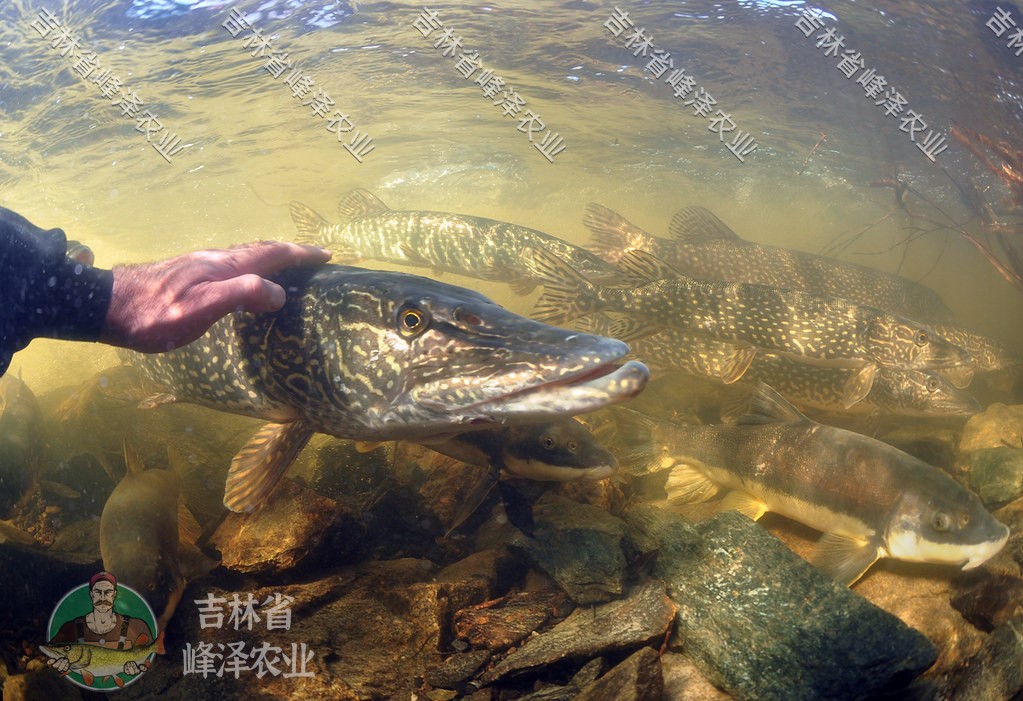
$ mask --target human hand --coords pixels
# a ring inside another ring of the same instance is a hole
[[[47,659],[47,663],[53,667],[59,673],[63,674],[69,671],[70,667],[70,661],[68,657],[61,657],[55,659],[53,658]]]
[[[142,672],[135,660],[128,660],[124,666],[124,674],[130,676],[134,676]]]
[[[270,312],[280,309],[286,300],[283,287],[263,278],[288,267],[324,263],[331,257],[329,251],[317,247],[277,242],[258,242],[228,249],[201,251],[154,263],[115,267],[111,300],[100,341],[144,352],[161,352],[185,345],[199,337],[216,321],[233,311]]]

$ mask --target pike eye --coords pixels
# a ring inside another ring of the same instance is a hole
[[[412,337],[419,334],[425,330],[428,324],[428,316],[425,311],[410,305],[406,305],[399,310],[398,315],[398,329],[401,334],[407,337]]]
[[[923,330],[919,330],[916,334],[914,340],[917,346],[922,346],[928,343],[929,337],[927,332]]]
[[[951,517],[947,514],[943,512],[937,512],[932,519],[932,525],[935,530],[941,532],[947,532],[951,527]]]
[[[586,253],[581,250],[573,250],[571,253],[571,258],[574,262],[578,263],[585,262],[586,258]]]
[[[932,376],[929,376],[926,381],[926,389],[930,392],[936,392],[939,388],[939,384],[938,379]]]

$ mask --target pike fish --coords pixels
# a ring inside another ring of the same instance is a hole
[[[39,650],[52,660],[67,658],[70,662],[70,671],[80,673],[87,685],[92,685],[95,678],[112,677],[118,687],[124,687],[124,682],[119,675],[123,673],[125,664],[133,660],[140,668],[146,669],[153,654],[165,655],[163,630],[155,640],[148,645],[120,650],[105,647],[97,644],[83,643],[50,643],[39,646]]]
[[[941,336],[950,342],[967,351],[971,356],[975,369],[980,372],[992,372],[1020,364],[1020,358],[997,340],[974,333],[958,327],[946,324],[935,324],[931,327]]]
[[[790,401],[802,407],[831,412],[870,413],[909,417],[968,416],[981,412],[981,407],[975,399],[937,374],[921,371],[880,367],[869,391],[861,401],[849,406],[846,400],[846,390],[858,371],[854,368],[831,367],[801,362],[789,356],[766,352],[751,353],[749,348],[674,329],[667,330],[633,341],[629,345],[633,355],[652,368],[677,371],[730,384],[740,377],[743,383],[763,382],[771,386]]]
[[[851,407],[870,392],[879,367],[926,370],[943,369],[956,385],[966,386],[973,374],[969,355],[923,325],[864,305],[859,305],[840,298],[816,296],[798,291],[751,284],[705,281],[679,276],[677,272],[649,254],[635,249],[624,255],[619,263],[622,271],[647,282],[633,287],[603,287],[590,282],[563,261],[535,248],[529,261],[536,274],[545,280],[545,288],[534,309],[533,318],[558,325],[600,312],[610,312],[625,317],[612,328],[612,335],[628,342],[670,327],[763,351],[786,354],[808,363],[858,367],[845,388],[844,403]]]
[[[740,511],[756,521],[766,512],[776,512],[823,532],[811,561],[839,581],[852,585],[880,558],[975,568],[997,554],[1007,541],[1009,531],[984,508],[979,498],[940,470],[886,444],[866,436],[810,421],[770,387],[759,383],[752,393],[749,413],[737,422],[699,427],[658,422],[626,409],[616,410],[623,418],[618,427],[628,443],[626,461],[642,465],[674,464],[665,489],[675,504],[706,500],[727,489],[721,508]]]
[[[936,292],[907,278],[868,267],[806,252],[758,244],[744,240],[709,210],[702,207],[689,207],[676,212],[669,226],[670,239],[656,237],[636,226],[614,211],[597,204],[589,204],[583,221],[592,234],[589,249],[608,261],[616,262],[631,249],[647,251],[691,278],[738,282],[801,290],[815,295],[840,297],[853,302],[882,309],[892,314],[929,322],[950,321],[953,315]]]
[[[552,327],[512,313],[471,290],[412,275],[331,265],[285,271],[276,279],[288,292],[284,308],[272,314],[235,313],[215,324],[205,336],[182,348],[152,357],[129,353],[130,361],[169,392],[148,402],[185,401],[270,421],[233,459],[225,496],[228,509],[248,511],[264,501],[314,432],[360,441],[407,440],[422,443],[440,443],[459,433],[503,424],[541,421],[588,412],[635,396],[646,384],[649,370],[636,360],[618,364],[629,349],[620,341]]]
[[[206,557],[194,546],[202,530],[182,501],[180,477],[171,470],[155,469],[146,470],[138,454],[125,444],[126,474],[108,497],[100,518],[100,547],[104,570],[115,573],[119,580],[137,590],[158,614],[158,629],[163,630],[175,611],[187,583],[211,571],[218,563]]]
[[[430,268],[436,274],[451,272],[479,279],[510,283],[517,294],[529,294],[537,285],[522,259],[523,253],[532,247],[541,248],[572,264],[580,272],[595,280],[611,283],[615,276],[614,268],[591,252],[543,232],[509,223],[475,216],[433,211],[394,211],[367,190],[357,189],[343,196],[338,209],[340,223],[332,224],[312,209],[296,201],[290,205],[293,220],[299,232],[299,240],[330,248],[337,262],[351,264],[368,259],[403,265]]]

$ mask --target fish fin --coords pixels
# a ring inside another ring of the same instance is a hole
[[[310,207],[298,201],[290,201],[289,206],[290,213],[298,234],[295,241],[306,244],[318,244],[322,242],[322,231],[330,226],[329,222],[321,215]]]
[[[846,586],[851,586],[881,557],[877,544],[869,540],[833,533],[825,533],[819,540],[810,559],[812,564]]]
[[[182,495],[179,496],[177,508],[179,543],[193,545],[200,539],[202,532],[202,527],[188,508]]]
[[[114,674],[112,678],[114,682],[118,687],[118,688],[123,689],[125,685],[125,683],[118,674]]]
[[[444,535],[448,537],[464,523],[479,509],[495,486],[498,484],[499,476],[498,470],[482,468],[483,476],[474,482],[468,491],[461,498],[461,507],[453,514],[450,527]]]
[[[642,338],[659,333],[663,330],[663,326],[651,320],[643,320],[627,317],[621,317],[612,323],[608,331],[609,336],[626,342],[630,342]]]
[[[405,259],[404,263],[410,266],[421,267],[432,267],[433,263],[414,248],[408,242],[403,242],[398,245]]]
[[[843,386],[842,407],[847,410],[867,397],[873,386],[878,372],[878,366],[874,364],[869,364],[864,366],[850,377]]]
[[[521,296],[525,296],[530,294],[536,289],[536,282],[529,278],[518,278],[508,282],[514,294]]]
[[[588,303],[598,288],[587,280],[564,261],[546,250],[530,247],[522,254],[522,261],[534,276],[543,281],[544,289],[533,310],[532,317],[539,321],[556,324],[562,324],[592,312]]]
[[[166,655],[166,652],[164,640],[164,632],[165,631],[161,630],[158,635],[156,641],[156,650],[157,654],[162,655]]]
[[[380,199],[367,190],[361,188],[357,188],[345,194],[341,199],[338,205],[337,210],[340,225],[344,226],[357,219],[385,212],[392,211]]]
[[[633,247],[633,243],[629,237],[630,232],[645,238],[650,238],[649,234],[635,226],[618,213],[601,205],[595,203],[591,203],[587,206],[583,224],[591,231],[590,243],[586,248],[599,257],[613,263],[617,262],[626,251]]]
[[[141,456],[136,449],[129,445],[126,437],[122,442],[127,474],[137,475],[143,473],[146,469]]]
[[[87,669],[81,669],[79,673],[80,673],[86,685],[92,686],[95,680],[94,675]]]
[[[703,240],[715,239],[742,240],[741,237],[709,210],[703,207],[691,206],[682,209],[675,213],[669,225],[669,233],[676,240],[697,242]]]
[[[250,512],[267,500],[313,433],[302,420],[285,424],[270,423],[261,428],[233,458],[225,486],[224,505],[233,512]]]
[[[753,388],[753,392],[750,396],[749,409],[737,423],[752,426],[763,424],[769,424],[808,421],[796,406],[767,383],[759,382]]]
[[[62,483],[49,480],[40,480],[39,485],[43,492],[55,496],[67,499],[76,499],[81,497],[81,493]]]
[[[620,281],[624,284],[643,284],[655,281],[680,277],[681,273],[671,266],[648,252],[637,249],[633,249],[624,253],[616,265],[616,269],[620,276]]]
[[[355,441],[354,446],[357,452],[363,454],[371,452],[385,445],[386,441]]]
[[[724,384],[729,385],[734,383],[742,378],[755,358],[758,352],[757,348],[750,346],[738,347],[724,360],[718,376]]]
[[[752,495],[738,490],[733,490],[727,493],[721,502],[721,511],[736,511],[746,516],[754,521],[758,521],[769,510],[766,504]]]
[[[671,455],[667,444],[672,430],[671,423],[658,421],[637,411],[622,407],[610,409],[615,420],[616,435],[623,452],[621,461],[628,465],[632,474],[645,474],[659,471],[672,467],[677,462]]]
[[[955,366],[957,367],[946,368],[934,371],[958,389],[964,389],[970,386],[974,373],[974,368],[971,366]]]
[[[670,469],[665,487],[669,503],[680,504],[708,501],[718,494],[720,487],[697,468],[689,464],[679,463]]]
[[[177,397],[171,393],[160,393],[148,397],[139,402],[137,406],[140,409],[151,409],[163,405],[178,402]]]

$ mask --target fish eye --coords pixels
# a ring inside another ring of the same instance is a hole
[[[428,316],[426,312],[416,307],[410,305],[406,305],[401,308],[398,313],[398,329],[401,334],[407,337],[411,337],[419,334],[426,329],[428,322]]]
[[[571,257],[574,262],[584,262],[586,259],[586,252],[581,250],[575,249],[571,253]]]
[[[542,444],[545,449],[549,450],[553,450],[556,445],[556,441],[553,436],[548,435],[542,436]]]
[[[937,378],[932,376],[928,376],[926,380],[926,389],[930,392],[936,392],[939,388],[939,382]]]
[[[936,512],[932,519],[932,525],[935,530],[941,532],[947,532],[951,527],[951,517],[947,514],[943,512]]]
[[[922,346],[928,343],[929,337],[927,331],[920,329],[915,335],[914,340],[917,346]]]

